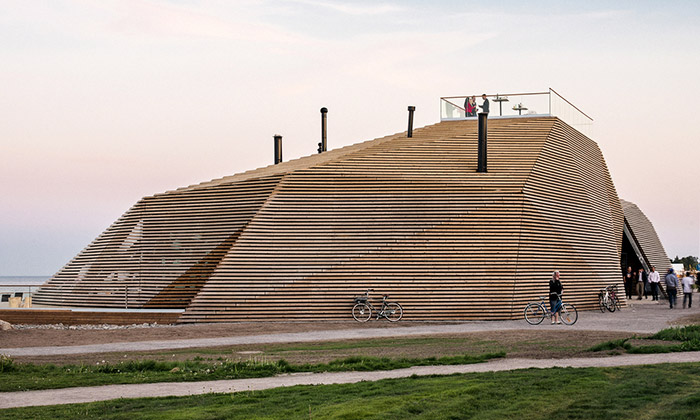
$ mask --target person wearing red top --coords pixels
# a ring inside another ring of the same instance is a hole
[[[476,110],[477,108],[475,98],[474,96],[470,97],[465,98],[465,116],[467,117],[471,117],[476,116]]]

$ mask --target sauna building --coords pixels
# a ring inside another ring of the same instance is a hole
[[[598,289],[621,282],[621,258],[662,267],[665,254],[652,226],[637,207],[619,199],[599,147],[586,133],[585,119],[556,111],[560,96],[551,90],[541,111],[522,114],[529,98],[510,96],[510,102],[520,101],[519,115],[503,115],[503,101],[493,102],[485,131],[487,160],[479,162],[479,120],[465,116],[455,98],[441,98],[441,122],[405,132],[142,198],[59,271],[34,295],[34,302],[45,305],[147,309],[183,309],[178,322],[222,322],[256,320],[349,320],[353,297],[370,288],[403,304],[405,320],[510,319],[521,317],[526,302],[548,294],[548,281],[554,269],[561,271],[566,300],[584,309],[596,306]]]

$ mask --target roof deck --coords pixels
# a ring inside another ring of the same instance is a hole
[[[593,119],[586,114],[551,88],[546,92],[503,94],[486,94],[490,104],[489,118],[523,118],[549,116],[554,116],[565,122],[587,136],[591,136]],[[478,113],[482,111],[483,100],[481,94],[475,95],[440,97],[440,113],[441,121],[476,119]],[[473,98],[476,105],[475,111],[470,112],[467,103],[468,98]]]

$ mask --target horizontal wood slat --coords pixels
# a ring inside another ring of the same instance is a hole
[[[668,271],[672,267],[669,259],[652,223],[635,203],[620,199],[625,218],[632,233],[637,242],[641,246],[641,251],[647,259],[651,265],[655,266],[657,271],[660,273],[662,278]]]
[[[413,138],[398,134],[144,198],[49,281],[35,296],[36,303],[92,306],[173,307],[187,308],[179,322],[222,322],[247,320],[348,319],[353,296],[368,288],[387,293],[405,306],[405,319],[508,319],[520,317],[526,301],[545,295],[552,270],[561,270],[567,300],[585,309],[595,307],[597,290],[609,284],[621,284],[619,269],[623,222],[622,208],[597,144],[554,117],[489,120],[487,173],[477,173],[477,126],[475,121],[448,121],[415,130]]]
[[[76,325],[104,324],[117,325],[125,325],[149,323],[168,324],[173,324],[177,322],[180,313],[172,312],[102,312],[59,310],[34,310],[30,309],[12,310],[4,310],[0,309],[0,319],[13,324],[29,324],[34,325],[53,324]]]

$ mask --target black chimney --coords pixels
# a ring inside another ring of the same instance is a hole
[[[278,163],[282,162],[282,136],[280,135],[274,135],[274,164],[278,164]]]
[[[487,121],[488,113],[478,113],[478,165],[477,172],[487,173]]]
[[[415,110],[415,106],[408,106],[409,115],[408,118],[408,129],[407,136],[408,138],[412,138],[413,134],[413,115]]]
[[[318,153],[326,152],[327,148],[327,112],[329,111],[324,107],[320,109],[321,115],[321,141],[318,145]]]

